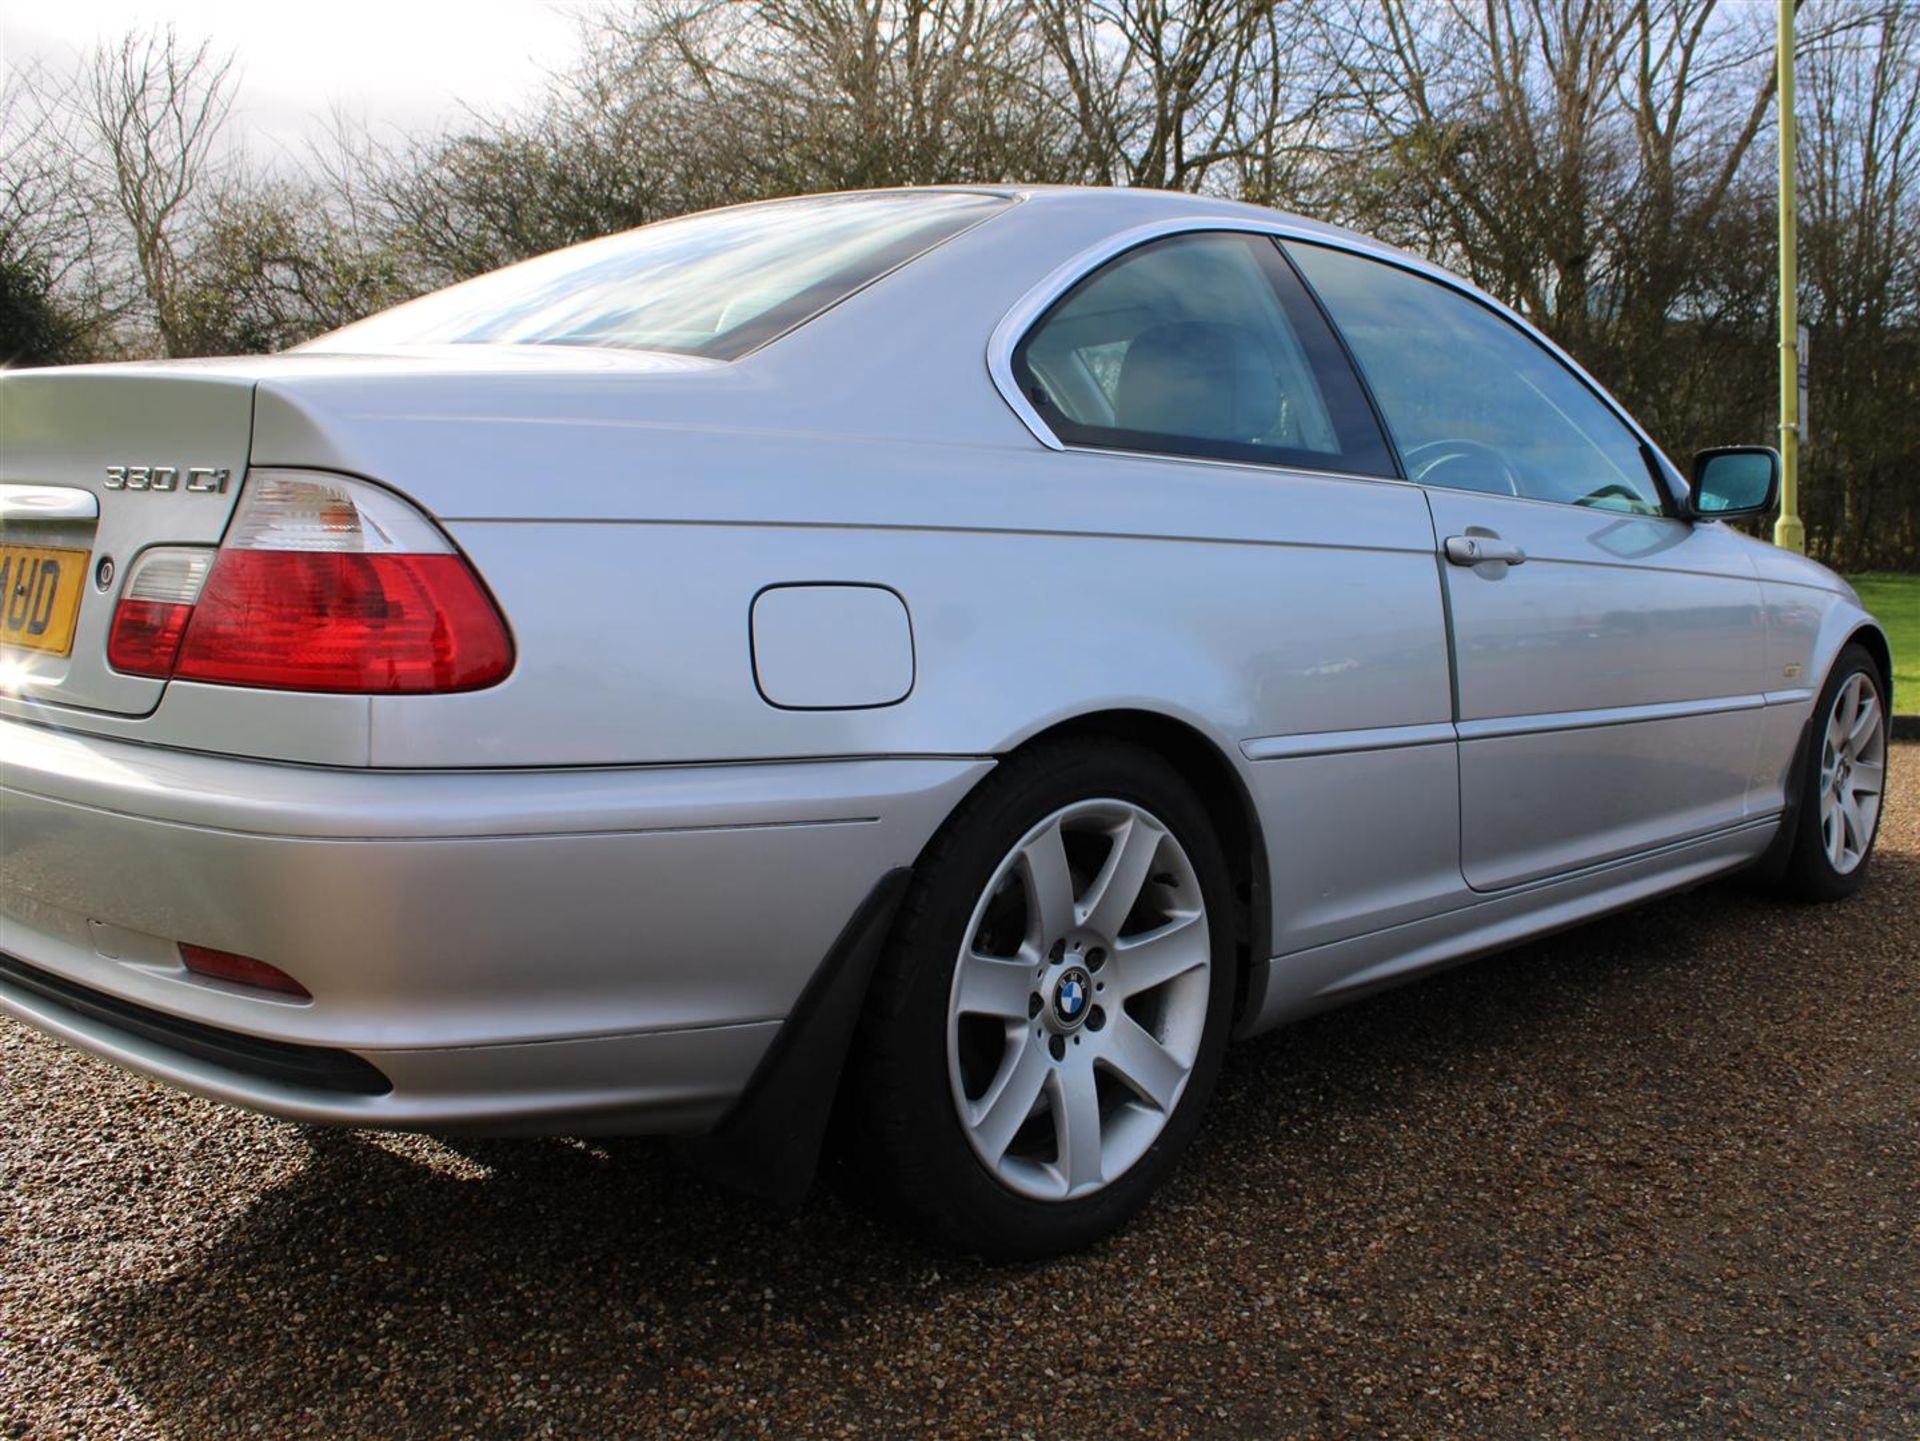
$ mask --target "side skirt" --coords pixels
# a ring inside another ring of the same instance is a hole
[[[1776,815],[1629,860],[1521,888],[1440,915],[1277,957],[1269,962],[1264,1006],[1240,1034],[1253,1034],[1490,952],[1505,949],[1740,869],[1764,854],[1778,831],[1782,817]]]

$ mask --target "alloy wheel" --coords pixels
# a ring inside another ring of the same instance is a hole
[[[948,1008],[947,1061],[953,1100],[970,1146],[999,1182],[1020,1195],[1047,1201],[1085,1196],[1111,1183],[1144,1155],[1172,1115],[1199,1056],[1208,1010],[1212,956],[1206,908],[1195,867],[1173,832],[1142,807],[1119,799],[1091,799],[1065,807],[1033,827],[1001,860],[974,908],[955,967]]]
[[[1829,864],[1838,875],[1848,875],[1861,865],[1873,840],[1880,809],[1886,758],[1886,731],[1884,709],[1871,676],[1859,670],[1847,679],[1835,696],[1824,734],[1821,754],[1819,799],[1821,836]]]

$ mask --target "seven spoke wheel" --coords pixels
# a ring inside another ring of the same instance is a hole
[[[938,1243],[997,1259],[1033,1259],[1085,1246],[1124,1223],[1142,1207],[1193,1135],[1216,1076],[1231,1021],[1243,928],[1232,872],[1207,807],[1162,755],[1117,737],[1079,737],[1039,743],[1003,761],[925,848],[869,992],[848,1093],[859,1127],[846,1131],[853,1161],[886,1185],[899,1209]]]
[[[948,1014],[947,1059],[954,1103],[974,1151],[1004,1185],[1025,1196],[1054,1200],[1096,1191],[1130,1167],[1159,1134],[1179,1099],[1196,1060],[1208,1016],[1211,952],[1206,906],[1194,867],[1177,838],[1146,808],[1118,799],[1096,798],[1069,805],[1036,824],[999,863],[972,913],[954,970]]]
[[[1850,875],[1865,858],[1877,828],[1886,760],[1886,739],[1879,696],[1870,674],[1858,670],[1846,679],[1832,702],[1823,736],[1819,783],[1819,810],[1821,835],[1829,863],[1838,875]]]

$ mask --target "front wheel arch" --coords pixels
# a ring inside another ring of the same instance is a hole
[[[1835,649],[1818,673],[1819,683],[1814,688],[1815,706],[1797,736],[1785,779],[1785,800],[1778,832],[1766,851],[1752,865],[1747,874],[1761,888],[1771,890],[1783,883],[1798,835],[1807,758],[1811,735],[1818,720],[1818,700],[1832,671],[1850,646],[1864,650],[1876,669],[1890,713],[1893,705],[1892,659],[1890,645],[1883,631],[1870,621],[1857,625]]]
[[[1815,787],[1821,772],[1816,752],[1844,678],[1851,675],[1880,683],[1880,738],[1884,757],[1878,762],[1883,778],[1887,762],[1885,744],[1891,729],[1891,696],[1884,669],[1871,648],[1852,639],[1836,654],[1822,681],[1795,758],[1789,802],[1774,849],[1766,859],[1777,862],[1764,870],[1767,879],[1798,900],[1835,901],[1853,893],[1865,878],[1874,840],[1884,813],[1884,797],[1881,793],[1860,858],[1852,868],[1836,873],[1828,866],[1819,834],[1819,806]]]
[[[1848,645],[1855,645],[1865,650],[1874,662],[1878,670],[1883,694],[1891,714],[1894,706],[1893,674],[1890,644],[1884,633],[1877,625],[1863,624],[1854,630],[1840,649],[1844,650]]]

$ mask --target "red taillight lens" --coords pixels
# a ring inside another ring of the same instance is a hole
[[[259,960],[238,954],[182,942],[177,946],[185,967],[192,973],[214,979],[294,996],[303,999],[311,999],[311,993],[291,976],[278,968]]]
[[[123,599],[115,611],[109,636],[108,653],[110,664],[116,669],[133,674],[165,678],[172,674],[179,647],[194,609],[191,605],[129,599]]]
[[[108,658],[117,669],[136,674],[260,688],[375,694],[449,692],[493,685],[512,669],[512,644],[504,623],[474,571],[433,523],[399,497],[366,482],[311,472],[262,471],[250,475],[226,537],[218,551],[186,547],[158,548],[138,559],[114,616]]]
[[[502,623],[463,558],[456,554],[343,554],[307,551],[221,551],[191,616],[173,673],[175,678],[265,688],[372,693],[445,692],[493,684],[510,669],[511,649]]]

